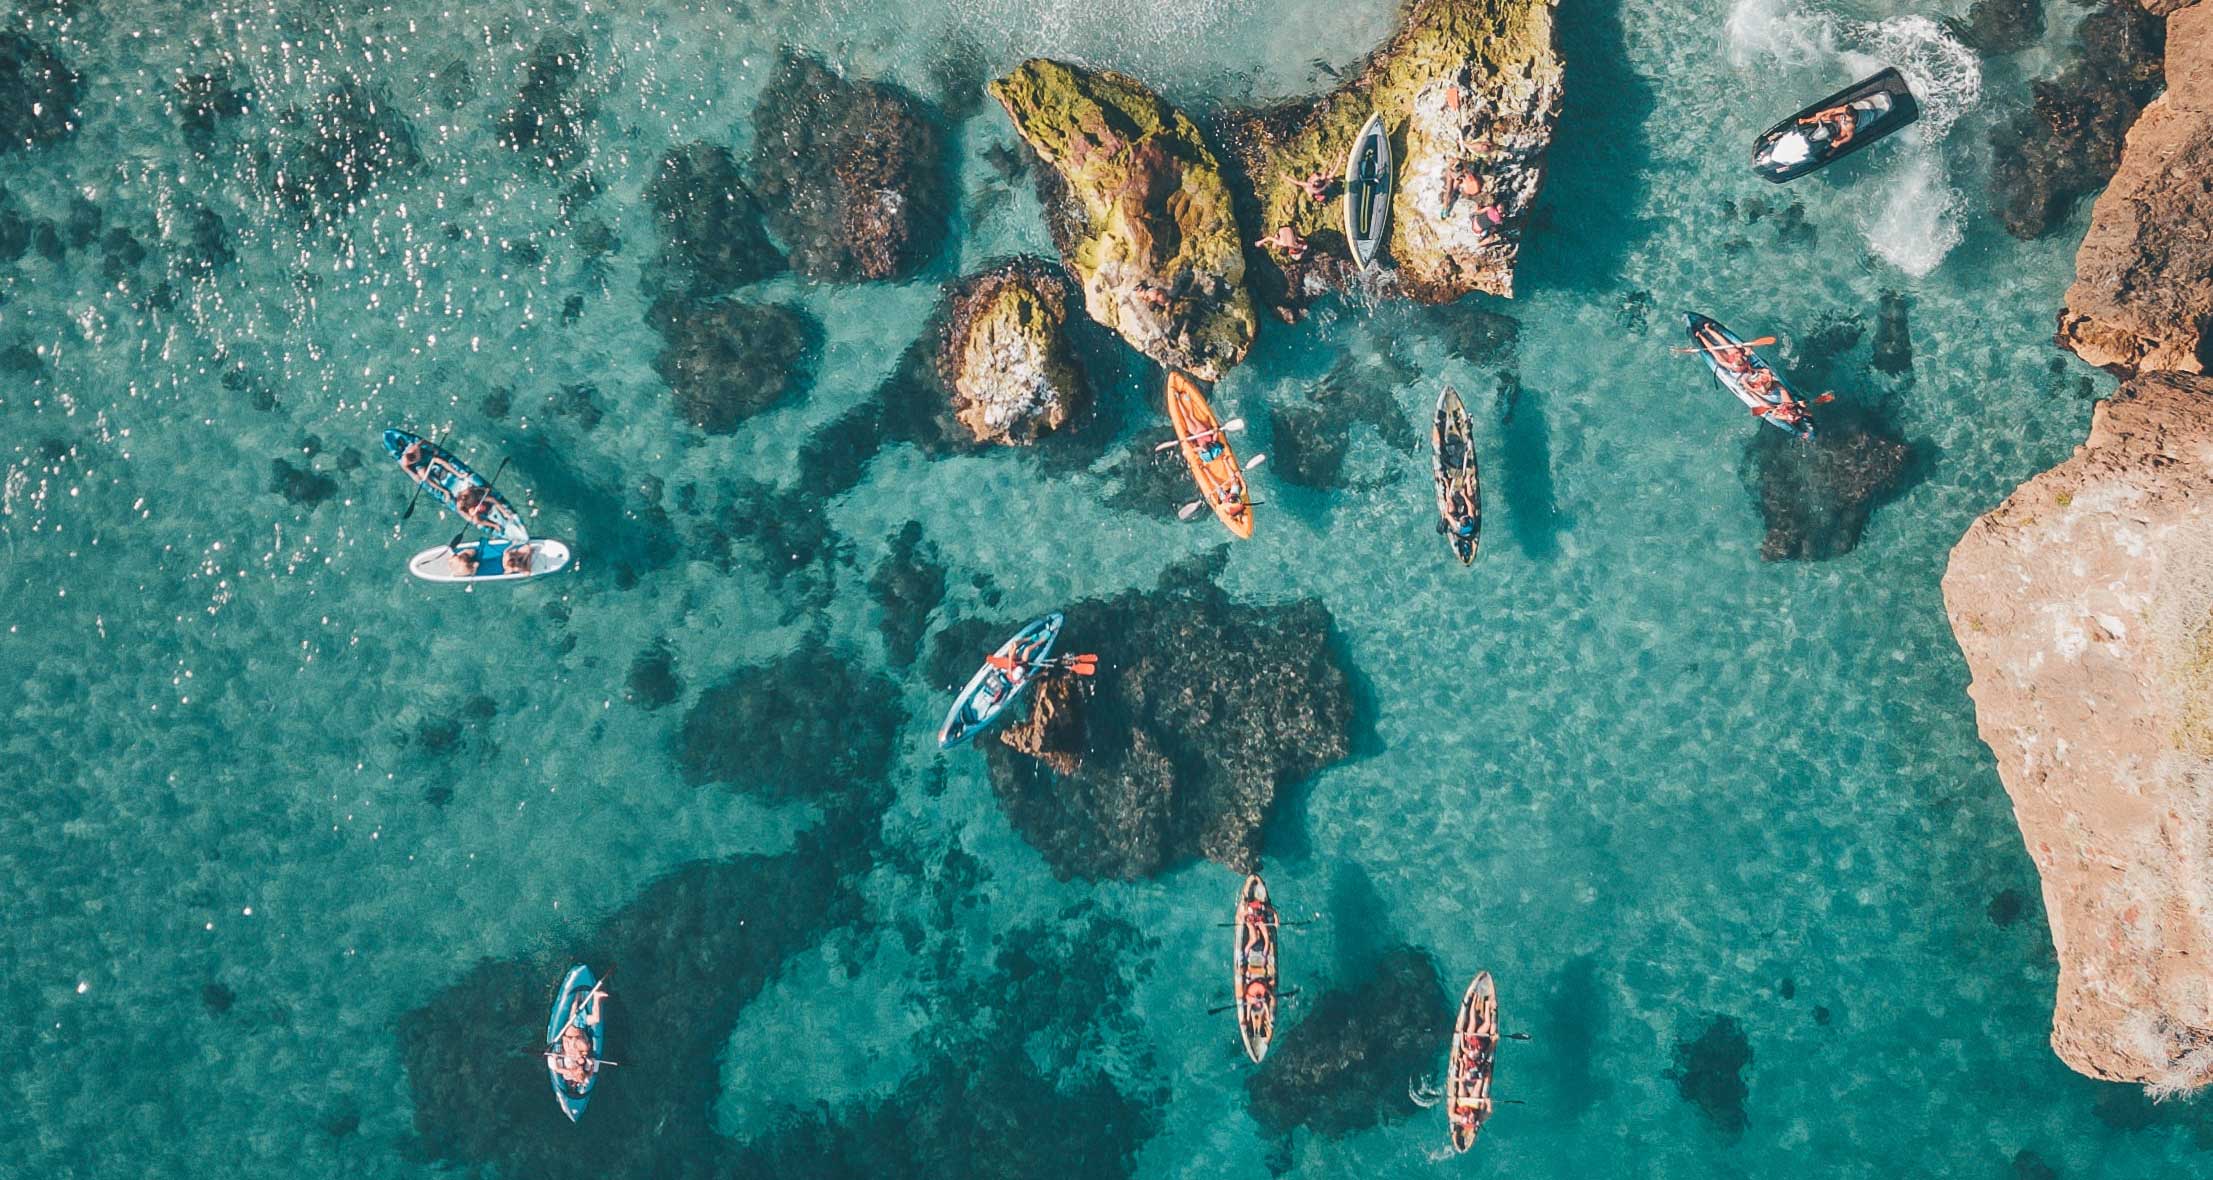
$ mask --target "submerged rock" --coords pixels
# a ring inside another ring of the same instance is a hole
[[[2169,17],[2166,38],[2166,92],[2147,107],[2128,132],[2117,173],[2093,206],[2092,220],[2076,256],[2076,280],[2069,289],[2058,329],[2058,342],[2092,364],[2127,373],[2156,370],[2203,372],[2213,351],[2206,334],[2213,315],[2213,193],[2204,180],[2213,169],[2213,7],[2199,5]]]
[[[1805,443],[1763,425],[1756,433],[1747,456],[1767,531],[1760,550],[1763,561],[1822,560],[1842,556],[1854,549],[1874,508],[1898,490],[1912,450],[1869,413],[1851,408],[1838,408],[1819,417],[1820,429],[1813,443]]]
[[[748,418],[779,403],[811,382],[813,363],[822,335],[820,326],[804,312],[792,307],[725,301],[701,304],[668,299],[648,312],[665,341],[654,368],[669,385],[683,417],[709,434],[729,434]]]
[[[1261,831],[1278,793],[1348,754],[1353,713],[1350,684],[1331,647],[1333,620],[1322,604],[1310,600],[1264,606],[1234,603],[1209,582],[1164,580],[1158,589],[1068,605],[1060,651],[1097,653],[1100,665],[1088,695],[1058,694],[1050,708],[1071,713],[1085,736],[1078,769],[1064,775],[1058,742],[1038,744],[1056,755],[1045,762],[1000,744],[985,747],[993,786],[1012,824],[1060,876],[1130,879],[1155,874],[1198,855],[1244,870],[1257,862]]]
[[[0,155],[52,141],[74,130],[75,107],[80,93],[81,76],[50,48],[16,31],[0,32]]]
[[[1945,22],[1966,44],[1984,53],[2002,54],[2016,52],[2035,44],[2041,37],[2045,28],[2042,0],[1975,0],[1964,20],[1956,19]]]
[[[1749,1123],[1746,1107],[1749,1091],[1741,1072],[1753,1059],[1748,1037],[1734,1018],[1724,1015],[1714,1017],[1706,1029],[1694,1040],[1678,1041],[1674,1049],[1674,1065],[1667,1075],[1675,1081],[1681,1098],[1697,1107],[1731,1138],[1741,1135]]]
[[[655,303],[665,296],[699,299],[728,293],[783,271],[787,263],[767,234],[758,202],[740,177],[734,160],[726,147],[696,141],[668,151],[646,193],[662,238],[659,255],[646,269],[642,285]]]
[[[416,166],[421,161],[411,126],[387,97],[358,82],[349,81],[325,93],[314,105],[290,109],[277,119],[265,144],[257,148],[261,173],[268,178],[277,197],[310,223],[336,220],[350,215],[374,192],[385,175]]]
[[[212,149],[217,129],[223,121],[240,117],[252,108],[252,90],[234,86],[228,71],[219,69],[213,72],[183,77],[172,87],[172,103],[185,139],[194,151],[204,156]]]
[[[913,663],[931,614],[942,600],[946,590],[945,568],[935,547],[924,540],[921,523],[910,520],[892,540],[891,551],[870,578],[869,589],[884,613],[880,621],[888,661],[895,667],[904,668]]]
[[[642,651],[634,658],[626,680],[628,698],[650,711],[663,707],[681,698],[684,690],[684,683],[676,668],[674,654],[665,642],[657,642]]]
[[[568,34],[552,34],[541,40],[524,66],[524,80],[512,104],[498,121],[499,140],[516,151],[526,153],[554,171],[564,170],[584,149],[583,140],[593,110],[584,96],[577,94],[577,85],[586,70],[586,48],[580,40]]]
[[[998,738],[1009,749],[1036,759],[1062,777],[1077,773],[1088,741],[1082,710],[1087,688],[1077,677],[1058,676],[1045,679],[1034,688],[1029,712],[1020,722],[1003,729]]]
[[[909,277],[935,252],[944,234],[950,202],[943,143],[921,99],[893,85],[843,78],[814,57],[787,51],[756,106],[752,171],[769,223],[789,250],[793,267],[811,277],[830,280],[891,279]]]
[[[879,780],[887,770],[893,732],[903,715],[890,682],[862,672],[810,641],[803,649],[771,664],[742,667],[721,683],[705,690],[683,720],[678,761],[688,783],[726,782],[759,792],[772,799],[836,797],[853,783]]]
[[[2077,32],[2083,55],[2054,78],[2033,83],[2031,107],[1992,129],[1991,191],[1994,211],[2011,234],[2023,238],[2037,237],[2069,218],[2077,200],[2106,184],[2120,162],[2123,137],[2139,112],[2161,89],[2163,23],[2130,0],[2106,0],[2081,23]]]
[[[1452,1039],[1453,1008],[1430,954],[1406,945],[1384,953],[1371,976],[1351,990],[1334,989],[1322,995],[1304,1018],[1281,1035],[1263,1064],[1246,1079],[1253,1117],[1266,1129],[1280,1134],[1301,1126],[1324,1136],[1337,1137],[1411,1115],[1419,1109],[1409,1096],[1410,1080],[1436,1074]]]
[[[1051,169],[1038,175],[1056,245],[1081,288],[1087,313],[1164,367],[1183,369],[1213,382],[1246,356],[1257,326],[1245,279],[1243,244],[1219,162],[1192,121],[1130,76],[1034,58],[986,88],[1007,110],[1018,132]]]
[[[1248,174],[1261,233],[1291,225],[1310,243],[1309,253],[1295,261],[1271,249],[1265,268],[1280,276],[1262,288],[1268,298],[1294,310],[1328,289],[1344,287],[1358,277],[1343,232],[1342,188],[1331,188],[1328,201],[1314,202],[1297,184],[1318,173],[1342,180],[1351,145],[1371,114],[1381,113],[1392,140],[1396,181],[1387,248],[1378,263],[1390,267],[1399,291],[1422,302],[1448,303],[1474,291],[1510,296],[1519,241],[1543,177],[1544,159],[1565,91],[1552,0],[1415,0],[1394,36],[1371,56],[1359,74],[1331,94],[1242,116],[1225,136]],[[1450,179],[1465,165],[1482,181],[1482,196],[1446,199]]]
[[[2159,1095],[2213,1083],[2213,992],[2205,987],[2205,963],[2212,961],[2213,853],[2206,820],[2213,803],[2213,591],[2213,378],[2156,373],[2132,380],[2095,410],[2089,439],[2069,460],[2033,478],[1973,524],[1952,552],[1942,586],[1951,626],[1971,671],[1978,732],[1991,749],[2040,881],[2059,969],[2052,1045],[2063,1061],[2091,1077],[2144,1084]]]
[[[1076,362],[1066,331],[1068,290],[1057,270],[1035,259],[1017,259],[964,280],[953,293],[938,354],[939,374],[953,392],[953,416],[978,442],[1023,446],[1058,428],[1088,405],[1091,393]]]

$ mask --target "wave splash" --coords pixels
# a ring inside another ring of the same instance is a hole
[[[1982,82],[1979,60],[1973,51],[1927,16],[1906,15],[1880,20],[1856,20],[1800,8],[1788,0],[1736,0],[1724,25],[1731,63],[1741,70],[1833,66],[1857,79],[1888,65],[1898,67],[1920,103],[1919,122],[1898,136],[1905,149],[1886,177],[1888,192],[1879,205],[1864,207],[1859,220],[1863,238],[1876,254],[1905,273],[1919,278],[1934,269],[1962,239],[1966,201],[1950,180],[1940,144],[1957,121],[1981,102]]]

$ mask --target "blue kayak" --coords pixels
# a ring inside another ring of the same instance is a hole
[[[1750,346],[1713,319],[1696,313],[1685,313],[1686,326],[1694,348],[1709,367],[1716,379],[1746,406],[1772,426],[1807,442],[1815,438],[1815,428],[1808,400],[1799,396]],[[1793,404],[1799,411],[1794,421],[1777,409]]]
[[[517,543],[529,540],[529,533],[520,513],[479,475],[443,448],[410,432],[388,428],[383,434],[384,445],[390,455],[446,509],[468,520],[460,508],[459,497],[472,487],[484,487],[489,504],[482,522],[468,521],[490,534]],[[409,451],[420,445],[422,467],[409,467],[406,457]]]
[[[1019,661],[1021,665],[1009,672],[987,662],[970,680],[952,705],[940,734],[940,749],[948,749],[974,736],[1000,716],[1042,669],[1034,666],[1047,659],[1061,629],[1064,617],[1057,611],[1030,622],[998,648],[994,654],[998,659]]]
[[[578,964],[570,969],[563,981],[552,1008],[547,1031],[547,1059],[553,1090],[563,1112],[573,1123],[579,1119],[597,1082],[604,1037],[603,1022],[585,1025],[578,1019],[585,1001],[595,986],[595,978],[588,965]],[[591,1040],[591,1060],[585,1082],[581,1088],[573,1087],[552,1067],[563,1033],[573,1023],[585,1029]]]

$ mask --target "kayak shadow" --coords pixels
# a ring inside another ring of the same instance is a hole
[[[1659,224],[1638,214],[1649,188],[1644,178],[1654,172],[1646,125],[1658,106],[1653,89],[1630,65],[1623,22],[1628,0],[1560,0],[1555,20],[1566,70],[1564,104],[1547,157],[1546,178],[1516,267],[1523,293],[1545,289],[1600,290],[1614,286],[1630,249],[1657,230]]]
[[[1497,405],[1501,474],[1500,487],[1505,499],[1508,530],[1526,557],[1535,562],[1547,562],[1558,554],[1558,533],[1561,527],[1552,472],[1551,437],[1543,393],[1522,386],[1516,373],[1504,373],[1500,375]]]
[[[1607,1101],[1613,1086],[1598,1068],[1600,1045],[1606,1035],[1609,1018],[1606,995],[1595,960],[1587,954],[1568,961],[1555,976],[1547,992],[1545,1006],[1534,1014],[1535,1035],[1543,1041],[1542,1061],[1553,1091],[1545,1106],[1566,1120],[1576,1119]]]
[[[1330,874],[1326,915],[1331,931],[1334,950],[1331,978],[1339,981],[1360,979],[1371,973],[1388,949],[1401,944],[1387,905],[1368,873],[1356,863],[1342,860]]]

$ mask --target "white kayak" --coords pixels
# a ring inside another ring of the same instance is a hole
[[[456,546],[441,546],[418,553],[408,563],[408,571],[417,578],[434,583],[484,583],[521,581],[557,573],[571,565],[572,556],[570,548],[558,539],[536,538],[517,545],[506,540],[472,541]],[[526,571],[504,572],[505,559],[510,548],[528,549],[529,564]],[[458,554],[475,558],[476,573],[462,573],[452,559]]]

